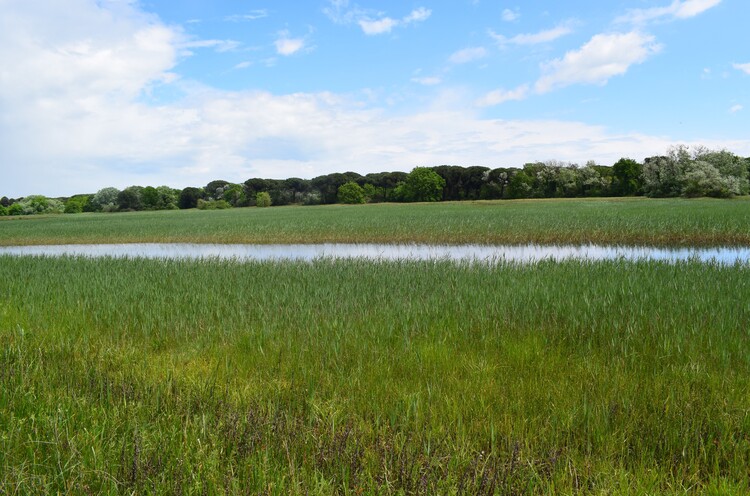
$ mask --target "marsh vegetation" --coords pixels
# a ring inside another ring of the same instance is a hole
[[[484,265],[439,261],[316,260],[311,262],[0,257],[0,493],[147,494],[617,494],[747,493],[750,489],[750,266],[648,261],[574,261]],[[654,240],[744,240],[748,232],[747,201],[713,202],[652,203],[591,201],[427,205],[409,209],[388,206],[255,209],[246,217],[241,211],[177,212],[72,216],[0,222],[3,244],[78,239],[170,240],[187,236],[287,240],[306,235],[364,237],[405,236],[409,232],[434,239],[521,237],[523,221],[529,225],[526,237],[605,236],[618,232]]]

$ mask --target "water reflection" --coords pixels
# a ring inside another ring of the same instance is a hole
[[[384,260],[445,260],[493,263],[504,262],[531,263],[546,260],[562,261],[571,259],[592,261],[620,259],[632,260],[691,261],[727,264],[750,263],[750,247],[679,248],[585,245],[503,245],[499,246],[479,245],[358,244],[305,244],[283,245],[209,244],[148,244],[135,244],[61,245],[0,247],[0,255],[7,254],[19,256],[71,256],[127,258],[184,259],[283,260],[296,260],[309,261],[322,258]]]

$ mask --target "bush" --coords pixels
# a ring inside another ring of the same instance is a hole
[[[117,198],[120,192],[119,189],[112,187],[108,187],[100,190],[94,195],[91,202],[94,209],[96,211],[112,212],[117,210]]]
[[[337,196],[340,203],[347,204],[361,204],[365,203],[365,194],[363,188],[354,182],[347,182],[339,187]]]
[[[408,175],[403,185],[403,195],[405,201],[422,202],[432,202],[441,200],[444,188],[446,184],[445,180],[432,169],[425,167],[415,167]]]
[[[64,213],[68,214],[71,213],[81,213],[84,211],[90,200],[89,195],[77,195],[70,198],[65,202],[64,207]]]
[[[271,206],[272,202],[269,192],[260,192],[256,194],[256,206],[265,208]]]
[[[201,210],[207,210],[228,209],[232,207],[227,201],[223,200],[209,200],[197,199],[197,208]]]
[[[64,210],[64,206],[62,202],[58,200],[45,197],[41,195],[33,195],[22,199],[22,200],[14,204],[19,206],[21,215],[47,214],[52,213],[62,213]]]

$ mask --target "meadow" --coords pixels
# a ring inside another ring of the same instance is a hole
[[[0,245],[78,243],[179,242],[214,243],[307,243],[340,242],[484,244],[561,243],[637,244],[683,246],[730,245],[750,245],[750,196],[731,200],[701,199],[654,199],[634,198],[527,200],[467,202],[445,202],[430,204],[393,204],[304,206],[234,209],[219,211],[193,210],[14,217],[0,217]]]
[[[308,263],[0,257],[0,494],[748,494],[750,485],[750,265],[612,261],[487,265],[434,262],[318,261]],[[748,234],[747,201],[716,202],[666,201],[652,211],[638,202],[593,200],[601,209],[588,215],[589,202],[514,202],[403,209],[399,206],[252,209],[210,213],[205,224],[194,224],[206,211],[74,216],[0,221],[3,243],[18,244],[35,238],[63,242],[77,232],[88,232],[92,241],[130,233],[134,242],[199,234],[216,243],[231,233],[282,242],[297,227],[316,224],[325,232],[348,225],[350,235],[373,236],[389,217],[396,237],[408,235],[402,221],[429,240],[450,241],[445,225],[487,237],[510,217],[511,232],[521,233],[521,220],[532,223],[531,233],[556,232],[576,238],[592,226],[628,225],[650,240],[671,228],[674,238],[741,242]],[[30,234],[35,222],[49,223],[50,231]],[[628,208],[628,219],[605,210]]]

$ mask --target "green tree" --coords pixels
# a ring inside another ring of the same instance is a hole
[[[112,187],[108,187],[100,190],[96,193],[92,199],[92,204],[95,210],[109,212],[117,210],[117,198],[120,192],[119,189]]]
[[[23,209],[22,205],[18,202],[11,204],[8,208],[8,215],[13,216],[23,215]]]
[[[531,196],[533,189],[534,181],[534,177],[531,175],[525,170],[516,170],[512,175],[509,181],[508,190],[509,197],[514,199],[527,198]]]
[[[361,204],[365,203],[365,196],[364,191],[361,186],[354,182],[347,182],[339,187],[337,196],[339,203],[350,204]]]
[[[301,198],[304,193],[308,192],[311,188],[310,181],[296,177],[292,177],[287,179],[283,181],[284,188],[291,192],[291,203],[299,203]]]
[[[90,200],[90,195],[75,195],[67,200],[64,205],[64,213],[82,213]]]
[[[642,180],[643,166],[634,160],[627,158],[622,158],[613,165],[613,182],[612,186],[614,195],[623,196],[636,195],[640,193],[642,186]]]
[[[22,215],[46,214],[53,213],[63,213],[64,209],[64,205],[61,201],[40,195],[32,195],[22,199],[13,205],[19,205]]]
[[[151,186],[143,187],[141,194],[142,208],[145,210],[159,210],[163,208],[162,198],[161,195],[157,189]]]
[[[684,176],[683,182],[682,195],[689,197],[699,197],[703,196],[720,197],[726,198],[736,194],[737,189],[728,178],[722,176],[718,169],[711,164],[703,160],[699,160],[691,163]]]
[[[130,186],[120,192],[117,197],[118,210],[125,211],[129,210],[136,211],[142,210],[144,206],[142,196],[143,190],[144,188],[140,186]]]
[[[700,148],[695,153],[694,157],[696,161],[702,161],[712,165],[718,172],[723,179],[728,189],[730,196],[735,195],[746,195],[750,190],[750,183],[747,172],[747,167],[744,160],[740,157],[726,150],[713,151]]]
[[[160,202],[163,209],[172,210],[178,209],[178,205],[180,193],[180,190],[174,189],[168,186],[160,186],[156,188],[156,189],[160,196]]]
[[[403,199],[406,201],[421,202],[431,202],[438,201],[442,198],[443,192],[446,182],[440,175],[430,168],[424,167],[415,167],[408,175],[402,186]]]
[[[370,183],[366,183],[362,188],[364,195],[365,202],[369,203],[373,201],[378,195],[378,189],[374,185]]]
[[[684,147],[681,147],[677,150],[671,150],[667,156],[659,156],[646,158],[643,167],[643,190],[646,195],[650,197],[671,197],[680,196],[683,192],[685,180],[685,174],[691,160],[689,155]]]
[[[229,184],[224,187],[224,190],[221,199],[222,199],[232,206],[237,207],[244,206],[246,203],[245,189],[239,184]]]
[[[0,202],[0,216],[5,216],[9,215],[8,212],[8,208],[7,208],[3,205]]]
[[[186,187],[181,191],[179,196],[178,205],[180,209],[187,209],[196,208],[198,200],[203,198],[204,194],[203,190],[200,188],[190,187]]]
[[[207,199],[212,199],[217,200],[221,199],[226,187],[231,184],[227,181],[223,180],[215,180],[208,183],[204,188],[205,195]]]
[[[265,208],[266,207],[270,207],[272,203],[271,197],[269,193],[264,191],[265,192],[258,192],[256,195],[256,206]]]

